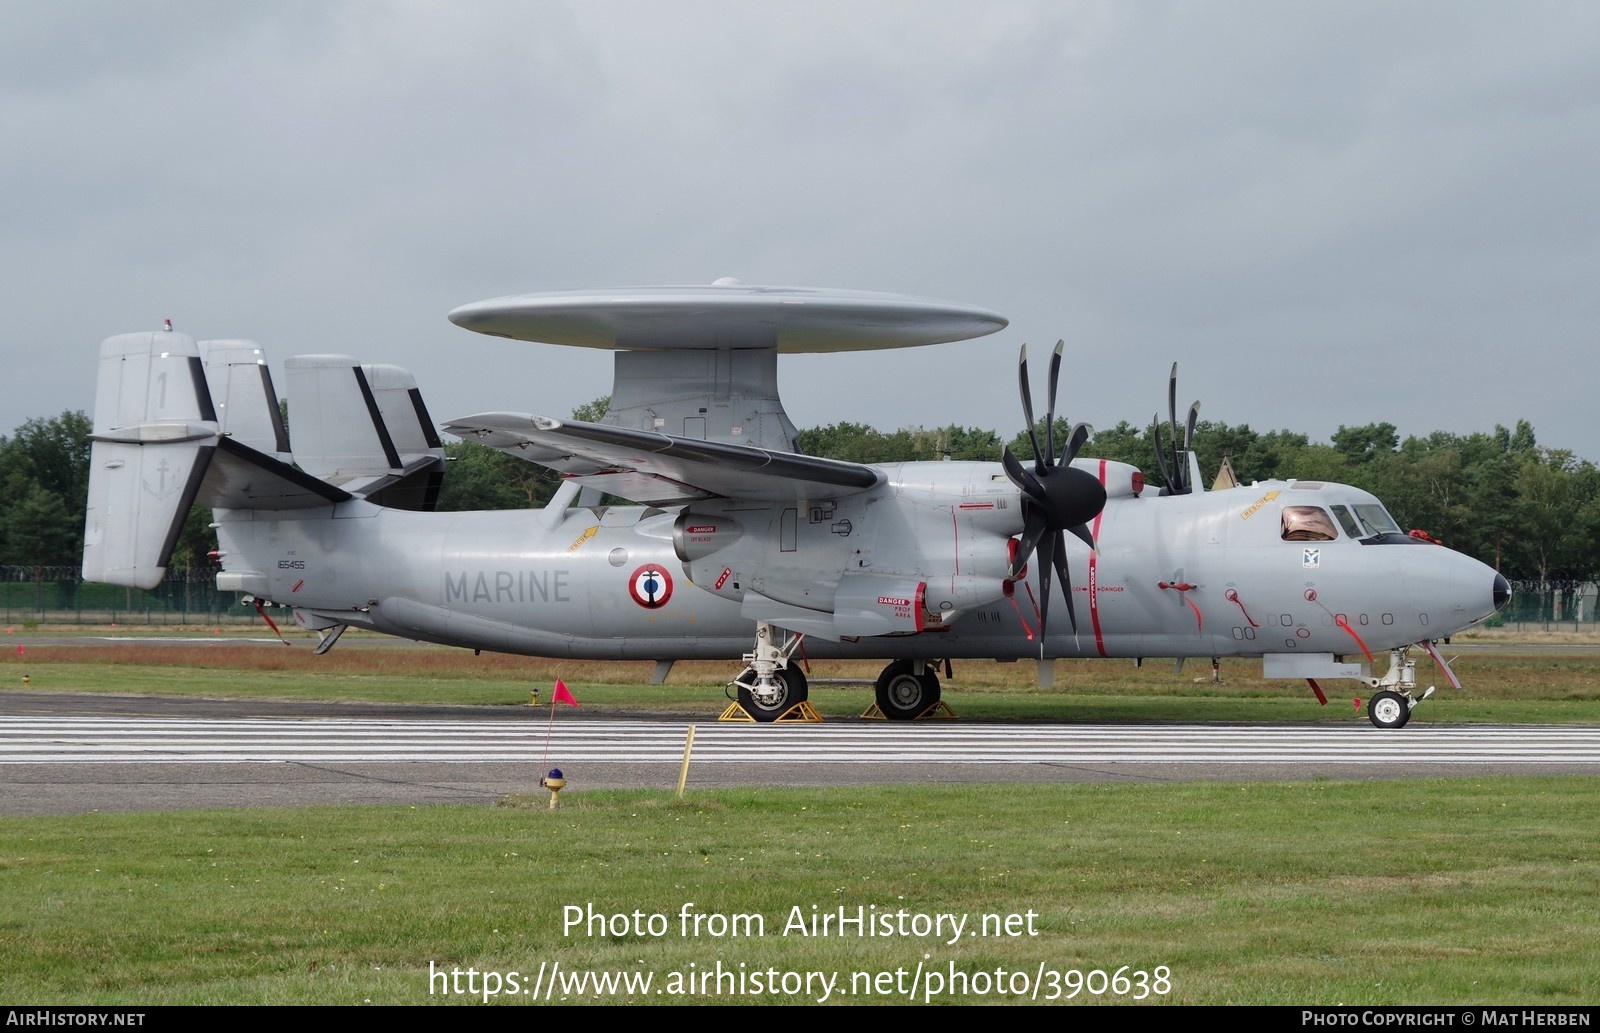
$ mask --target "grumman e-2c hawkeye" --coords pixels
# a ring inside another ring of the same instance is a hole
[[[738,660],[737,699],[756,720],[776,720],[808,697],[800,658],[885,658],[875,700],[886,718],[914,719],[940,702],[939,668],[955,659],[1039,660],[1067,657],[1262,657],[1269,678],[1356,680],[1373,690],[1368,714],[1379,727],[1402,727],[1418,701],[1410,647],[1450,636],[1488,617],[1509,598],[1507,581],[1476,560],[1402,533],[1376,497],[1344,484],[1278,481],[1206,492],[1190,447],[1195,411],[1180,439],[1173,395],[1165,489],[1147,491],[1135,466],[1079,456],[1088,428],[1034,442],[1034,461],[859,464],[800,455],[776,386],[779,354],[905,347],[981,337],[1007,325],[990,310],[896,295],[718,284],[536,294],[472,303],[449,314],[460,327],[507,338],[614,350],[611,408],[599,424],[498,411],[452,420],[443,429],[561,472],[564,484],[542,511],[433,513],[444,464],[441,440],[407,371],[329,354],[289,359],[286,386],[294,417],[293,452],[279,417],[278,397],[260,349],[249,341],[198,341],[170,330],[111,337],[101,348],[84,561],[86,579],[138,587],[158,584],[191,504],[213,508],[222,566],[218,586],[286,607],[329,648],[347,626],[481,650],[553,657],[656,660],[658,683],[676,659]],[[1059,345],[1050,366],[1045,427],[1055,427]],[[1024,421],[1035,427],[1025,350],[1019,369]],[[1058,590],[1070,620],[1047,621]],[[1371,675],[1376,653],[1390,653],[1388,673]],[[598,506],[603,493],[639,504]]]

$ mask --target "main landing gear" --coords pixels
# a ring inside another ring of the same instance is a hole
[[[755,649],[743,657],[746,666],[729,686],[736,691],[738,706],[753,720],[763,723],[797,719],[791,712],[808,701],[808,678],[793,659],[802,642],[802,636],[791,635],[765,622],[757,624]],[[941,688],[935,661],[904,659],[890,662],[878,676],[875,686],[877,710],[887,720],[908,721],[922,717],[941,705]],[[813,711],[809,720],[818,720]]]
[[[1385,729],[1398,729],[1406,725],[1414,708],[1433,694],[1436,688],[1429,686],[1420,698],[1414,695],[1416,684],[1415,671],[1416,663],[1408,657],[1410,646],[1390,650],[1390,667],[1382,678],[1364,679],[1369,688],[1376,690],[1368,701],[1368,717],[1374,726]]]
[[[934,664],[924,660],[898,660],[887,665],[876,680],[876,704],[884,717],[890,720],[914,720],[940,703],[941,690]]]

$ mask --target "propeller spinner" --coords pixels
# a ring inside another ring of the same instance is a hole
[[[1019,358],[1019,380],[1022,405],[1034,454],[1034,465],[1030,471],[1007,448],[1001,457],[1006,474],[1022,493],[1024,531],[1009,574],[1015,579],[1037,551],[1040,563],[1040,653],[1044,657],[1052,570],[1059,575],[1073,631],[1078,631],[1066,558],[1065,533],[1070,531],[1092,549],[1096,546],[1088,524],[1104,509],[1106,490],[1097,478],[1070,465],[1091,432],[1084,422],[1073,426],[1058,458],[1055,453],[1054,432],[1057,387],[1064,344],[1058,340],[1050,363],[1045,448],[1041,449],[1033,413],[1025,344]]]

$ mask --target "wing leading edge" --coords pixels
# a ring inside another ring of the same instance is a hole
[[[463,418],[444,424],[444,430],[555,470],[584,485],[646,505],[670,505],[711,497],[776,501],[849,495],[880,485],[884,475],[873,467],[833,460],[583,422],[512,413],[488,413]]]

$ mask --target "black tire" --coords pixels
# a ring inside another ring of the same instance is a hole
[[[1369,701],[1369,719],[1375,727],[1386,729],[1397,729],[1405,726],[1411,715],[1411,707],[1409,701],[1401,693],[1385,690],[1374,694]]]
[[[941,690],[937,675],[930,671],[919,674],[915,672],[924,665],[919,661],[899,660],[886,666],[876,682],[876,699],[879,710],[888,720],[913,720],[940,701]]]
[[[791,665],[778,671],[779,675],[787,684],[791,706],[808,700],[809,689],[807,677],[801,668],[791,663]]]
[[[795,665],[778,670],[777,676],[784,689],[770,706],[758,701],[748,688],[738,686],[737,696],[739,704],[758,723],[769,723],[775,721],[795,705],[808,700],[808,682],[803,672]],[[739,681],[754,679],[753,668],[747,668],[740,674]]]

